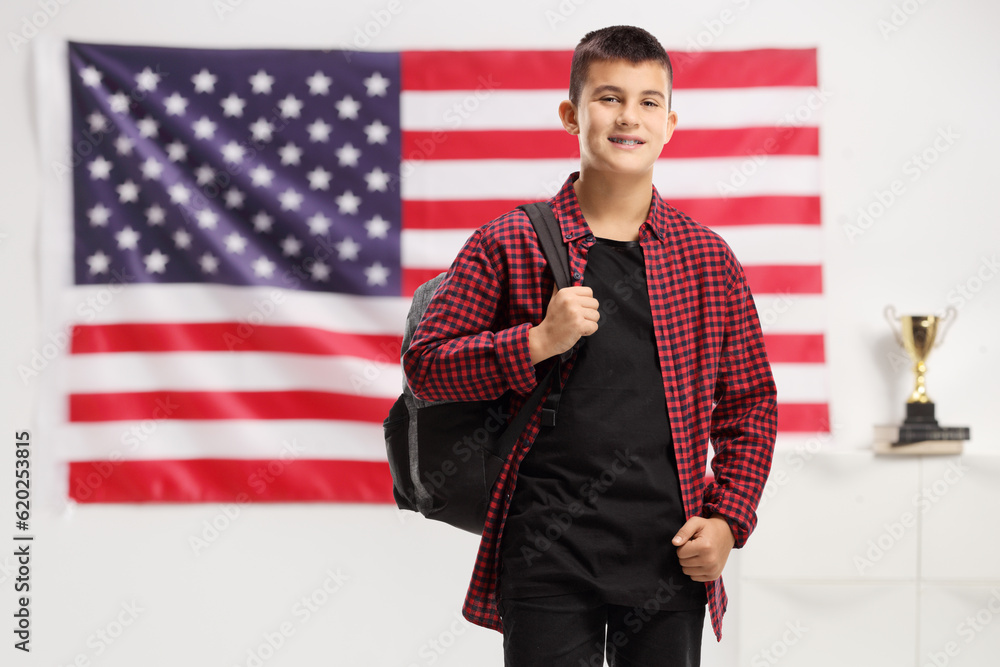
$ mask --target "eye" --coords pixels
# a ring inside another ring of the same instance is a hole
[[[614,102],[618,101],[618,98],[614,96],[605,96],[601,98],[601,101],[609,101]]]
[[[653,107],[660,106],[655,101],[649,100],[647,100],[642,103]]]

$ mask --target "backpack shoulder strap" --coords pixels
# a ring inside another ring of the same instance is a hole
[[[572,285],[569,263],[568,248],[562,236],[561,230],[548,202],[533,202],[519,207],[527,213],[538,237],[544,254],[553,273],[557,287],[561,289]]]

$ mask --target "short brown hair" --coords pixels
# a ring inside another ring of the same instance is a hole
[[[637,27],[620,25],[612,26],[589,32],[579,42],[573,54],[570,77],[569,94],[570,101],[575,105],[579,104],[580,97],[587,78],[590,64],[595,61],[605,61],[622,60],[635,64],[652,61],[661,64],[667,73],[668,86],[667,95],[667,106],[669,110],[672,84],[672,67],[669,56],[658,40],[646,30]]]

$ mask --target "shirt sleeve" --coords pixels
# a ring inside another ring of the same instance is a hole
[[[522,394],[529,394],[536,385],[536,372],[530,361],[528,332],[533,323],[527,321],[508,327],[503,309],[508,300],[508,263],[496,245],[478,229],[465,244],[432,298],[403,357],[403,367],[410,389],[418,398],[435,401],[448,400],[472,401],[494,399],[509,389]]]
[[[703,515],[721,514],[727,520],[735,538],[735,548],[742,548],[755,527],[757,520],[756,512],[771,465],[777,426],[776,388],[766,354],[756,308],[742,269],[733,257],[732,279],[727,294],[725,333],[716,382],[710,434],[715,453],[711,463],[714,479],[705,490]]]

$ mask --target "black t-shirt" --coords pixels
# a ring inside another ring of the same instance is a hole
[[[501,541],[500,597],[528,597],[594,590],[609,604],[643,605],[655,596],[662,609],[697,609],[706,603],[705,586],[682,573],[671,539],[685,521],[649,301],[640,243],[599,239],[590,250],[583,284],[591,287],[600,305],[599,330],[585,340],[563,392],[555,425],[542,430],[521,464]]]

